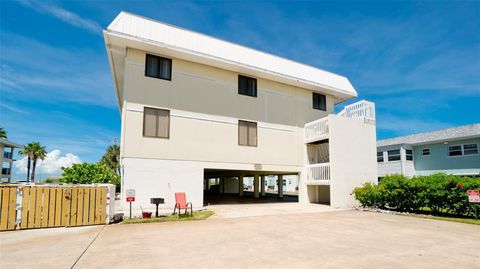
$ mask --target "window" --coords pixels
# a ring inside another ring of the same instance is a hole
[[[238,125],[238,141],[239,145],[248,146],[257,146],[257,123],[255,122],[251,122],[239,120]]]
[[[462,146],[460,145],[456,145],[458,146],[449,146],[449,149],[448,156],[461,156],[462,154]]]
[[[161,57],[147,54],[146,56],[145,75],[145,76],[157,78],[167,80],[171,80],[172,63],[171,59]]]
[[[408,149],[406,149],[406,160],[408,160],[412,161],[413,159],[413,151]]]
[[[143,136],[148,137],[169,138],[170,118],[170,111],[168,110],[151,108],[145,107],[144,110],[143,134]]]
[[[423,156],[427,156],[430,155],[430,149],[429,148],[426,148],[422,149],[422,154]]]
[[[399,149],[397,150],[391,150],[387,151],[388,159],[388,161],[396,161],[400,160],[400,151]]]
[[[384,162],[383,152],[377,152],[377,162]]]
[[[464,146],[463,144],[464,154],[465,155],[471,155],[480,153],[478,151],[478,145],[476,144],[465,144]]]
[[[257,79],[248,77],[240,75],[238,77],[238,94],[250,96],[255,97],[257,97]]]
[[[312,96],[313,98],[313,108],[316,109],[326,111],[326,96],[322,94],[316,93],[314,92]]]

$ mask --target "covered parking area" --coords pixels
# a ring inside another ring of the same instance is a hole
[[[204,206],[214,205],[237,204],[277,203],[280,202],[298,202],[299,176],[298,172],[253,171],[216,169],[204,169]]]

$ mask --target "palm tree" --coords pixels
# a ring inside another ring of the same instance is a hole
[[[7,132],[4,128],[0,127],[0,139],[7,139]]]
[[[27,182],[31,181],[30,180],[30,175],[31,161],[33,149],[32,144],[33,146],[33,143],[29,143],[29,144],[24,145],[23,150],[18,153],[24,156],[27,156]]]
[[[100,161],[101,164],[104,164],[117,174],[120,175],[120,162],[119,164],[120,156],[120,149],[119,145],[115,144],[108,147],[105,153]]]
[[[31,142],[33,143],[26,144],[20,154],[27,156],[27,182],[34,182],[36,164],[38,159],[44,160],[46,156],[46,150],[44,146],[41,146],[39,142]],[[31,166],[32,171],[30,176],[30,168]],[[32,161],[32,166],[31,164]]]
[[[32,166],[31,181],[34,182],[35,171],[36,165],[38,159],[44,160],[46,156],[46,149],[43,145],[42,147],[39,142],[34,142],[32,146],[33,150],[32,154],[32,158],[31,158],[33,163]]]

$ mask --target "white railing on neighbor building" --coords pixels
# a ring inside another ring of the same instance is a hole
[[[345,106],[343,110],[338,113],[337,115],[346,117],[350,118],[354,118],[363,119],[369,121],[375,121],[375,103],[363,100],[358,102]]]
[[[305,140],[307,143],[312,141],[326,139],[328,138],[329,128],[328,122],[328,118],[327,117],[316,120],[309,123],[305,124],[304,131],[305,129]]]
[[[330,182],[330,167],[329,163],[320,163],[318,164],[307,165],[306,167],[307,183],[308,184],[328,185]]]
[[[338,113],[337,115],[350,118],[354,118],[363,120],[367,123],[375,123],[375,103],[363,100],[358,102],[345,106],[343,110]],[[304,129],[304,133],[305,143],[308,143],[325,139],[328,139],[329,133],[329,125],[328,116],[320,119],[305,124]]]

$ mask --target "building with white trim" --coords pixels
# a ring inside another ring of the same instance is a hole
[[[136,199],[134,206],[147,208],[151,197],[165,198],[165,208],[174,208],[174,192],[185,192],[196,209],[203,206],[204,191],[208,189],[212,178],[218,178],[222,191],[244,195],[243,177],[253,177],[253,197],[260,199],[266,176],[273,175],[280,180],[286,175],[298,176],[299,203],[327,202],[336,207],[348,207],[356,204],[350,193],[353,188],[365,182],[376,182],[377,174],[375,158],[375,117],[374,104],[366,101],[351,104],[338,114],[334,114],[334,106],[356,97],[357,93],[346,77],[222,40],[121,11],[103,33],[122,121],[121,130],[122,201],[125,201],[125,189],[135,189]],[[283,196],[283,184],[278,184],[278,198]]]
[[[428,175],[436,173],[443,173],[468,176],[475,175],[480,175],[480,157],[479,153],[480,141],[480,124],[467,125],[429,132],[415,134],[377,141],[378,178],[391,174],[400,174],[410,177],[417,175]]]
[[[12,170],[14,159],[14,150],[19,148],[23,148],[23,146],[19,144],[10,141],[6,139],[0,139],[0,156],[1,172],[0,177],[1,181],[4,181],[11,182],[12,176]]]

